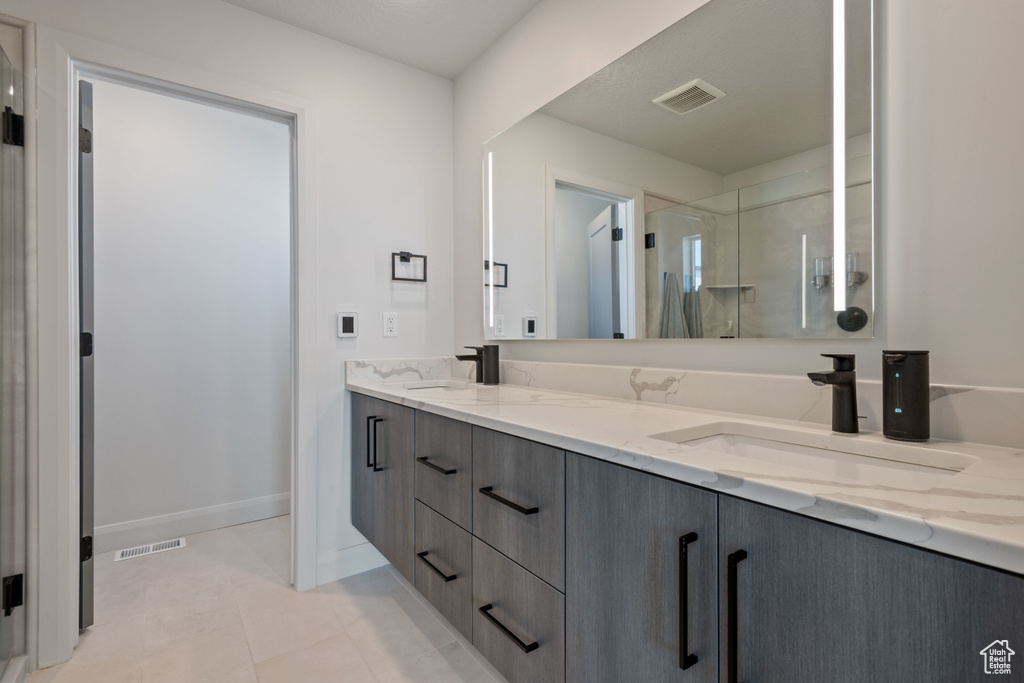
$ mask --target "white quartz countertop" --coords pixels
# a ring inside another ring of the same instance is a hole
[[[1024,452],[1000,447],[945,441],[911,445],[890,441],[876,431],[844,436],[816,424],[509,385],[489,386],[440,381],[412,382],[348,381],[349,390],[713,490],[1024,575]],[[854,456],[762,459],[715,450],[711,445],[691,442],[720,434],[732,434],[776,441],[797,441],[806,447],[850,453]],[[920,465],[876,459],[888,451],[898,451]]]

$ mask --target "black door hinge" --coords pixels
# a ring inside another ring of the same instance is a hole
[[[645,233],[645,248],[648,249],[655,248],[655,237],[656,233]]]
[[[90,357],[93,353],[93,338],[91,333],[86,332],[82,332],[80,336],[80,355],[83,357]]]
[[[623,238],[623,228],[614,228],[612,231],[612,241],[621,241]]]
[[[81,538],[80,551],[80,562],[84,562],[93,558],[93,539],[90,535],[85,537]]]
[[[10,616],[14,608],[23,605],[24,583],[23,574],[4,577],[2,581],[2,607],[4,616]]]
[[[24,146],[24,116],[15,113],[10,106],[5,106],[3,113],[3,143],[18,146]]]
[[[92,152],[92,134],[90,130],[80,126],[79,131],[79,152],[88,154]]]

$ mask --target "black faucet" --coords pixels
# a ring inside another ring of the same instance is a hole
[[[472,361],[476,363],[476,382],[496,386],[499,382],[499,368],[498,345],[485,345],[483,346],[468,346],[464,348],[474,349],[477,353],[470,355],[457,355],[456,358],[461,361]]]
[[[832,385],[833,389],[832,420],[832,429],[836,432],[855,434],[859,432],[856,390],[855,355],[851,354],[820,354],[824,357],[832,357],[834,367],[832,372],[808,373],[808,377],[817,386]]]

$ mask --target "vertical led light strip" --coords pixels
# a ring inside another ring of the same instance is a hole
[[[493,232],[494,215],[493,208],[493,152],[488,152],[487,167],[487,205],[488,216],[487,220],[488,226],[488,260],[491,266],[488,270],[489,286],[489,299],[488,326],[493,328],[494,324],[495,273],[496,269],[494,265]]]
[[[845,69],[845,0],[833,0],[833,273],[834,311],[842,311],[846,309],[845,251],[846,243],[846,124],[845,101],[846,88]]]
[[[807,290],[808,286],[807,277],[807,236],[805,232],[802,237],[801,280],[802,278],[801,295],[802,329],[806,329],[807,325]]]

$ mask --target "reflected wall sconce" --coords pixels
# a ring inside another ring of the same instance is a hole
[[[849,287],[855,289],[861,284],[868,279],[868,275],[860,270],[859,265],[859,252],[847,252],[846,257],[847,283]]]
[[[814,275],[812,280],[812,284],[818,293],[824,293],[829,287],[833,269],[832,265],[833,257],[820,256],[814,258]]]
[[[492,262],[485,259],[484,266],[485,275],[484,280],[485,286],[493,286],[497,288],[508,288],[507,271],[508,267],[506,263],[493,262],[494,272],[490,273]]]
[[[426,255],[419,255],[406,251],[392,253],[392,260],[391,277],[392,281],[413,282],[427,282],[427,259]],[[405,277],[397,275],[399,264],[412,264],[413,261],[422,261],[422,270],[419,276],[417,276],[415,266],[411,266],[402,269],[413,272],[412,277]]]

